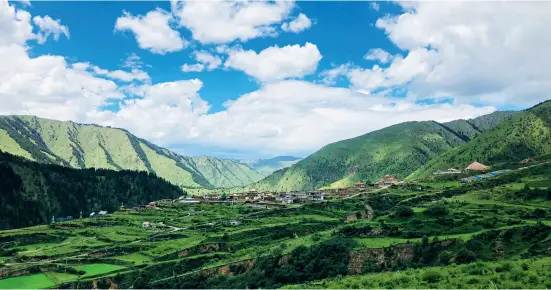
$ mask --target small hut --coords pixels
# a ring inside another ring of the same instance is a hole
[[[488,170],[491,168],[481,163],[474,161],[476,162],[471,163],[466,169],[466,170],[473,171],[483,171]]]

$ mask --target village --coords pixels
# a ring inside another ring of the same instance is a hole
[[[362,193],[371,191],[388,186],[400,183],[398,179],[392,177],[388,175],[374,183],[367,183],[362,181],[358,181],[352,185],[345,188],[329,189],[305,191],[271,192],[271,191],[262,192],[252,189],[244,193],[237,193],[228,195],[215,193],[207,194],[202,195],[196,198],[188,197],[179,200],[179,202],[188,203],[200,203],[240,202],[254,206],[268,206],[272,205],[279,206],[284,206],[297,203],[303,203],[320,202],[333,199],[346,198],[354,194]]]

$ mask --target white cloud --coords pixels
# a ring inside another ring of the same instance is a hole
[[[411,50],[405,58],[400,55],[392,56],[384,56],[379,52],[372,52],[368,57],[388,58],[393,60],[387,67],[381,67],[379,64],[373,65],[371,69],[366,69],[350,64],[342,65],[336,68],[322,72],[321,75],[325,83],[331,84],[341,76],[347,77],[352,87],[359,90],[371,91],[379,89],[405,85],[412,81],[419,76],[428,73],[435,62],[435,52],[424,48],[420,48],[415,50]],[[384,63],[380,59],[379,63]]]
[[[205,67],[203,64],[198,63],[196,64],[183,64],[181,68],[182,71],[185,72],[199,72],[203,71]]]
[[[301,13],[295,18],[295,19],[289,22],[283,23],[281,27],[282,29],[283,30],[289,32],[298,33],[311,27],[312,23],[312,22],[305,14]]]
[[[385,50],[378,48],[374,49],[370,49],[366,55],[365,54],[364,59],[369,60],[377,61],[383,64],[387,63],[393,59],[393,56]]]
[[[112,81],[95,77],[91,73],[78,69],[69,67],[63,57],[57,56],[45,55],[33,58],[28,55],[25,46],[12,44],[0,46],[0,57],[3,61],[0,70],[0,114],[30,114],[53,119],[86,121],[89,112],[100,108],[108,98],[123,98],[122,94],[118,92],[117,85]]]
[[[181,66],[182,71],[187,72],[200,72],[206,69],[206,70],[210,71],[219,67],[222,63],[222,59],[218,56],[210,53],[206,51],[195,51],[193,54],[194,59],[199,62],[195,64],[185,64]]]
[[[281,23],[290,13],[294,6],[294,1],[278,1],[274,2],[244,1],[173,1],[171,2],[172,10],[179,20],[180,25],[187,28],[192,32],[193,38],[204,44],[209,43],[225,43],[237,40],[246,41],[254,38],[278,35],[274,25]]]
[[[122,65],[122,67],[134,69],[141,69],[144,65],[144,63],[138,55],[134,53],[132,53],[128,55],[128,56],[125,60]]]
[[[115,31],[132,31],[134,34],[140,48],[149,50],[154,53],[161,54],[165,54],[171,52],[179,51],[187,47],[188,43],[180,34],[177,30],[172,29],[170,25],[172,18],[171,14],[161,9],[157,9],[147,13],[145,16],[140,15],[134,16],[127,12],[124,12],[124,15],[118,18],[115,25]]]
[[[35,38],[35,36],[32,31],[33,29],[31,22],[31,16],[26,10],[16,10],[14,6],[9,5],[8,1],[0,1],[0,30],[2,35],[0,38],[0,45],[20,44],[24,44],[27,40]]]
[[[39,29],[39,33],[36,35],[38,44],[42,44],[45,43],[47,39],[50,35],[53,35],[54,40],[58,41],[61,34],[65,35],[65,37],[70,38],[69,30],[67,26],[61,25],[60,20],[55,20],[48,16],[43,17],[39,16],[35,16],[32,21],[37,25]]]
[[[375,2],[371,2],[370,4],[370,8],[376,11],[379,11],[380,7],[380,5],[379,4]]]
[[[207,147],[216,147],[228,150],[253,150],[261,154],[301,154],[310,153],[329,143],[356,136],[400,122],[415,120],[430,120],[447,121],[451,118],[474,117],[494,111],[493,107],[478,108],[468,105],[420,105],[401,100],[363,94],[342,88],[333,88],[295,80],[275,82],[266,84],[259,90],[245,94],[233,101],[227,101],[225,110],[208,114],[209,105],[198,96],[202,84],[198,79],[138,87],[134,91],[144,99],[127,101],[118,113],[104,112],[95,121],[108,125],[124,127],[141,136],[162,144],[196,144]]]
[[[209,114],[209,104],[199,96],[203,82],[197,79],[150,84],[145,76],[134,71],[118,73],[84,62],[68,64],[64,57],[52,55],[29,57],[27,42],[34,39],[32,16],[0,1],[0,27],[4,37],[0,38],[0,114],[32,114],[48,118],[97,123],[125,128],[138,135],[161,145],[182,144],[196,144],[203,148],[216,147],[226,151],[240,150],[269,155],[286,154],[308,154],[328,143],[352,137],[404,121],[421,120],[447,121],[451,119],[474,117],[494,111],[494,106],[479,108],[465,103],[478,97],[492,104],[531,104],[548,96],[551,71],[544,64],[549,62],[550,39],[543,37],[550,22],[544,16],[546,2],[533,6],[523,3],[478,3],[417,3],[399,18],[386,18],[378,23],[405,52],[384,63],[378,57],[379,63],[369,68],[346,64],[322,73],[330,84],[342,75],[352,81],[352,89],[331,87],[287,78],[299,78],[315,71],[321,56],[316,46],[312,44],[268,48],[260,52],[220,46],[216,53],[228,54],[225,66],[241,70],[263,82],[260,89],[244,94],[225,104],[225,109]],[[418,98],[448,94],[458,97],[453,104],[422,105],[415,103],[416,98],[387,98],[354,90],[372,91],[377,88],[387,89],[408,85],[411,93]],[[204,67],[219,68],[215,56],[198,54]],[[112,100],[121,102],[121,110],[117,112],[105,111],[101,108]],[[109,78],[132,79],[132,83],[120,88]],[[121,91],[138,98],[129,100]],[[127,68],[140,70],[135,62]],[[146,84],[135,84],[141,78]]]
[[[320,75],[322,78],[321,82],[327,85],[334,85],[339,78],[346,75],[350,70],[353,64],[349,63],[342,65],[338,66],[331,69],[325,70],[320,73]]]
[[[81,62],[77,63],[72,63],[71,67],[76,70],[93,72],[96,75],[100,76],[104,76],[108,78],[117,80],[125,82],[137,81],[141,81],[141,82],[150,80],[150,76],[145,72],[141,70],[135,68],[128,72],[121,70],[110,71],[91,64],[87,62]]]
[[[318,64],[322,57],[316,45],[307,42],[304,46],[296,45],[290,45],[282,47],[274,46],[265,49],[258,53],[252,50],[230,49],[225,65],[227,67],[242,71],[251,76],[261,81],[271,81],[292,78],[300,78],[304,76],[315,72]]]
[[[218,67],[222,64],[222,60],[219,56],[213,55],[205,51],[198,51],[194,53],[194,55],[195,59],[199,62],[205,65],[207,70],[212,70]]]
[[[131,129],[134,134],[165,143],[179,142],[196,137],[196,124],[202,115],[208,111],[209,105],[199,97],[198,92],[203,83],[197,79],[192,79],[133,87],[129,87],[128,91],[143,98],[127,100],[121,105],[121,110],[117,112],[106,111],[98,112],[90,119],[101,124]]]
[[[393,42],[402,49],[417,53],[410,64],[417,63],[416,76],[409,86],[410,92],[421,97],[440,95],[452,96],[462,102],[480,101],[498,105],[509,104],[528,106],[548,98],[551,87],[551,68],[542,64],[551,63],[551,39],[542,35],[547,35],[551,22],[547,12],[551,10],[551,3],[547,2],[429,2],[401,3],[407,11],[400,15],[379,19],[375,25],[385,31]],[[427,52],[426,47],[432,48]]]

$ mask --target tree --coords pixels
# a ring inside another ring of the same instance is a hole
[[[414,215],[415,214],[412,208],[405,206],[399,206],[395,211],[395,215],[400,218],[408,218]]]

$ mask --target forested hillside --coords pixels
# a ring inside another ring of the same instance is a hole
[[[116,170],[136,170],[152,172],[183,188],[207,188],[241,186],[260,180],[262,176],[253,170],[237,162],[212,158],[199,157],[195,158],[182,156],[139,138],[122,129],[81,124],[44,119],[31,116],[1,116],[0,121],[0,150],[39,162],[55,164],[75,168],[100,168]]]
[[[519,114],[510,120],[504,122],[473,139],[472,141],[464,145],[454,149],[433,160],[412,174],[411,178],[420,177],[432,174],[434,171],[451,167],[463,168],[471,162],[476,161],[487,163],[486,165],[496,165],[505,162],[517,162],[523,159],[551,153],[551,100],[537,105]]]
[[[105,210],[110,212],[118,210],[122,202],[128,206],[141,205],[151,201],[168,198],[177,198],[185,194],[180,188],[151,173],[143,171],[117,171],[101,169],[74,169],[60,166],[29,161],[0,151],[0,213],[0,229],[23,227],[47,223],[51,221],[52,216],[69,216],[78,217],[81,210],[85,216],[94,211]]]
[[[458,120],[441,124],[433,121],[417,122],[408,122],[395,125],[354,138],[337,142],[326,146],[305,159],[290,167],[276,172],[265,179],[251,186],[260,189],[288,190],[315,189],[326,186],[340,187],[348,185],[358,180],[368,180],[373,181],[387,174],[400,178],[404,178],[425,164],[431,159],[443,153],[468,142],[473,138],[504,120],[510,119],[517,112],[497,112],[471,120]]]

